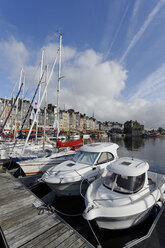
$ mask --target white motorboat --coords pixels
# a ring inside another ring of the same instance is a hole
[[[90,135],[88,134],[83,134],[83,139],[90,139]]]
[[[89,221],[91,220],[95,220],[100,228],[111,229],[125,229],[136,225],[142,222],[149,214],[151,210],[155,204],[164,200],[165,180],[165,176],[163,175],[148,171],[149,165],[147,162],[137,159],[125,157],[119,159],[107,166],[107,174],[103,177],[97,180],[90,184],[87,191],[85,196],[85,200],[86,208],[83,214],[84,218]]]
[[[62,135],[58,136],[58,139],[63,142],[67,141],[66,140],[66,136]]]
[[[80,139],[80,135],[78,134],[74,134],[70,136],[70,140],[76,140]]]
[[[117,156],[117,150],[119,146],[117,144],[105,142],[106,143],[95,143],[82,146],[72,159],[53,167],[46,171],[42,177],[42,180],[53,190],[54,190],[56,195],[61,196],[74,196],[79,195],[82,193],[84,194],[90,182],[94,181],[97,178],[101,176],[105,169],[108,164],[112,161],[116,160]]]

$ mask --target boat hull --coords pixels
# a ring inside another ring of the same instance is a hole
[[[42,158],[37,160],[38,161],[33,160],[25,162],[25,163],[23,162],[19,164],[22,169],[26,175],[41,174],[45,172],[50,168],[59,164],[60,164],[65,161],[73,157],[73,154],[69,155],[64,155],[60,157],[60,156],[53,159],[51,160],[53,161],[47,160],[42,160]]]
[[[80,181],[76,181],[78,182],[66,183],[58,183],[58,184],[46,182],[49,187],[54,191],[56,196],[80,196],[78,195],[82,194],[84,195],[89,185],[87,182],[83,181],[84,182]]]
[[[127,229],[133,226],[135,226],[139,224],[145,220],[150,215],[152,208],[151,208],[139,214],[137,214],[130,216],[123,217],[117,218],[112,217],[104,218],[96,218],[95,220],[100,229],[105,229],[116,230],[123,229]]]
[[[149,191],[149,188],[143,189],[138,193],[131,195],[126,196],[113,191],[106,191],[107,189],[102,186],[101,179],[95,180],[89,187],[85,196],[85,202],[86,208],[83,214],[84,218],[89,221],[91,220],[95,220],[97,224],[100,228],[107,229],[115,230],[120,229],[126,229],[137,225],[144,221],[149,215],[155,204],[160,202],[165,197],[163,192],[165,188],[164,181],[164,176],[160,174],[149,172],[149,176],[154,180],[155,175],[155,181],[151,182],[150,189],[152,191]],[[159,188],[156,184],[156,182],[159,182]]]

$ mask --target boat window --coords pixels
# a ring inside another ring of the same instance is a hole
[[[107,157],[108,161],[112,161],[114,158],[113,154],[108,152],[107,151],[107,155],[108,159]]]
[[[117,175],[116,174],[111,172],[107,172],[106,176],[104,177],[103,178],[103,184],[107,187],[111,189],[112,189],[115,179]]]
[[[106,163],[107,161],[107,154],[108,153],[105,152],[101,153],[101,154],[97,162],[97,164]]]
[[[72,159],[74,162],[77,162],[90,165],[94,164],[94,161],[95,163],[97,156],[98,158],[99,153],[97,152],[90,152],[78,151],[74,156]]]
[[[73,156],[72,160],[75,162],[77,162],[77,161],[81,155],[82,153],[83,152],[79,151]]]
[[[105,186],[110,189],[117,192],[128,194],[136,193],[137,192],[143,187],[145,179],[145,173],[141,175],[134,177],[119,175],[118,175],[114,173],[108,172],[106,176],[103,178],[103,182],[104,186]]]
[[[113,160],[114,158],[114,157],[111,153],[107,152],[103,152],[103,154],[102,152],[97,162],[97,164],[100,164],[108,162]]]

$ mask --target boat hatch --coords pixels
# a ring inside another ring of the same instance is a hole
[[[65,166],[71,167],[75,165],[74,163],[69,163]]]
[[[123,161],[125,162],[120,163],[124,165],[128,165],[128,166],[132,164],[129,162]]]

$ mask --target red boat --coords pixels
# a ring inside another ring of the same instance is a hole
[[[78,140],[67,142],[62,142],[59,140],[57,140],[57,148],[70,147],[72,151],[73,150],[76,150],[82,146],[83,146],[83,140],[82,139],[78,139]]]

